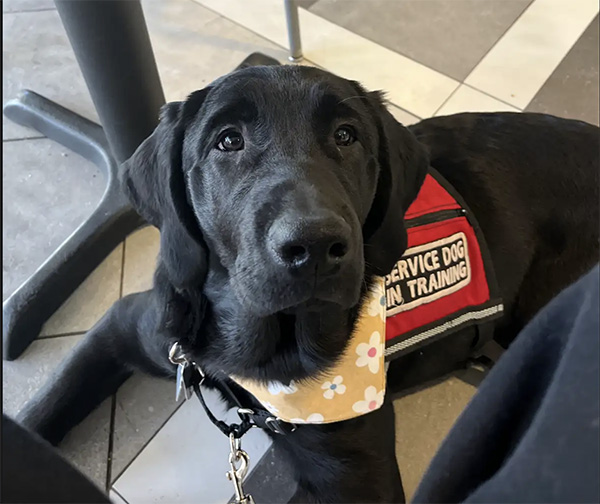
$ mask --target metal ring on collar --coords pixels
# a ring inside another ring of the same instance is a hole
[[[289,434],[281,427],[281,420],[275,417],[270,417],[266,418],[265,423],[272,431],[278,434],[283,435]],[[290,422],[285,422],[291,426],[290,433],[295,431],[297,427],[296,425]]]
[[[169,355],[168,356],[171,363],[177,365],[182,364],[188,360],[183,352],[180,342],[175,342],[171,347],[169,351]]]

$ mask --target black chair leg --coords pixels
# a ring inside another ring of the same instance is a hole
[[[88,219],[40,266],[36,272],[3,303],[3,354],[5,359],[12,360],[18,357],[38,335],[44,323],[74,291],[77,287],[126,236],[145,223],[131,206],[118,186],[117,173],[117,163],[111,154],[104,132],[100,126],[31,91],[24,91],[17,99],[7,103],[4,108],[5,115],[18,124],[35,129],[49,138],[96,164],[106,174],[107,186],[99,205]]]

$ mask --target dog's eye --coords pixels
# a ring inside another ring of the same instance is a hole
[[[242,135],[237,131],[233,130],[229,130],[221,134],[218,141],[216,146],[219,150],[224,151],[238,151],[244,149],[244,140]]]
[[[336,144],[340,146],[347,146],[353,143],[356,139],[354,130],[349,126],[342,126],[335,131],[334,136]]]

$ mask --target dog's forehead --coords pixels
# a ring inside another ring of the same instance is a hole
[[[280,106],[283,99],[285,103],[297,103],[302,102],[306,107],[306,101],[316,103],[319,98],[325,95],[336,97],[341,100],[357,93],[349,81],[322,70],[310,67],[296,67],[288,65],[268,67],[253,67],[236,71],[221,78],[211,84],[210,102],[222,104],[231,101],[244,99],[263,107]]]

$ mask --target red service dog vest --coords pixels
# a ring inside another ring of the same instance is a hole
[[[405,214],[405,223],[408,235],[408,248],[385,279],[387,317],[386,328],[385,359],[390,360],[447,336],[460,329],[476,324],[481,326],[502,315],[503,306],[498,294],[498,290],[491,261],[483,235],[474,217],[469,211],[466,204],[449,183],[436,171],[430,170],[417,197]]]

